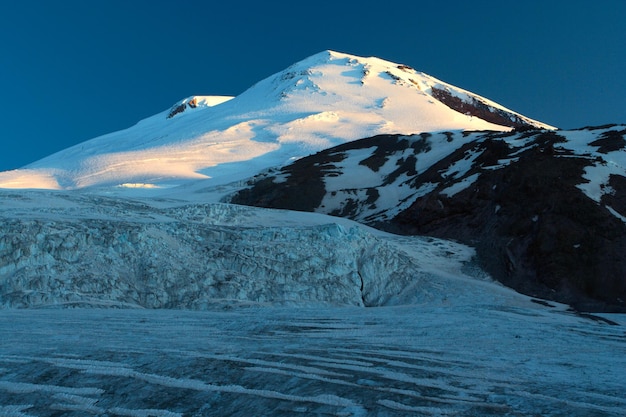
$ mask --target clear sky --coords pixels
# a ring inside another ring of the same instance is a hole
[[[565,129],[610,123],[626,123],[626,0],[416,1],[389,2],[364,0],[300,1],[121,0],[25,1],[0,1],[0,141],[0,170],[17,168],[72,145],[109,132],[126,128],[190,95],[237,95],[258,81],[310,55],[328,49],[364,56],[375,56],[414,67],[440,79],[486,97],[530,117]]]

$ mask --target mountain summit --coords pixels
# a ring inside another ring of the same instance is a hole
[[[133,127],[96,138],[59,152],[18,170],[0,173],[0,188],[17,188],[75,189],[89,187],[117,186],[151,188],[173,187],[191,180],[211,179],[211,185],[219,185],[247,178],[269,167],[282,166],[293,160],[336,145],[377,134],[414,133],[449,130],[484,130],[507,131],[512,128],[526,126],[551,129],[549,125],[534,121],[482,97],[443,82],[409,67],[376,58],[364,58],[332,51],[324,51],[299,62],[259,82],[237,97],[196,96],[182,100],[170,109],[141,121]]]

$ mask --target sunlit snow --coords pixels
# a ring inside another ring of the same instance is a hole
[[[407,67],[376,58],[364,58],[325,50],[259,82],[237,97],[195,96],[181,101],[170,110],[146,119],[132,127],[87,141],[31,164],[21,170],[0,173],[0,188],[27,188],[70,189],[128,184],[147,184],[168,188],[192,180],[209,179],[212,186],[247,178],[266,168],[283,165],[292,160],[344,142],[384,133],[408,134],[444,130],[507,130],[511,128],[493,124],[455,111],[432,97],[431,88],[436,86],[460,97],[474,98],[499,109],[508,110],[494,103]],[[516,115],[540,127],[550,126]]]

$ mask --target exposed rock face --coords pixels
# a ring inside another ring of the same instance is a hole
[[[452,109],[464,114],[474,116],[495,124],[517,128],[524,127],[533,127],[530,123],[517,115],[506,111],[489,106],[483,102],[476,99],[471,98],[465,101],[445,90],[433,87],[432,90],[433,97],[440,101]]]
[[[193,96],[184,99],[173,105],[170,110],[166,118],[170,119],[184,112],[189,109],[194,109],[204,107],[212,107],[216,105],[220,104],[233,98],[229,96]]]
[[[380,135],[348,143],[325,150],[311,156],[300,159],[278,171],[272,171],[258,176],[250,182],[250,186],[231,196],[230,201],[237,204],[320,212],[337,216],[346,217],[368,223],[380,217],[388,220],[392,208],[396,208],[400,202],[409,200],[418,190],[408,182],[417,174],[416,166],[423,156],[426,166],[432,158],[427,154],[432,148],[433,143],[443,142],[449,144],[453,141],[454,134],[447,132],[431,138],[432,134],[410,135]],[[394,189],[394,199],[380,198],[386,189]],[[459,142],[451,146],[460,146]]]
[[[238,203],[316,211],[349,217],[383,229],[406,234],[422,234],[456,240],[475,247],[481,264],[496,279],[526,294],[568,303],[581,310],[596,311],[626,311],[626,262],[623,258],[626,248],[626,181],[622,156],[625,130],[623,126],[604,126],[565,132],[527,131],[504,133],[447,133],[407,136],[379,136],[343,145],[300,160],[276,174],[269,174],[232,199]],[[316,197],[303,200],[298,199],[298,190],[310,186]],[[328,204],[341,194],[340,203]]]
[[[168,119],[172,118],[178,114],[183,113],[187,108],[195,109],[198,105],[198,97],[190,97],[192,98],[187,98],[175,104],[170,110],[167,117]]]
[[[410,207],[395,218],[392,224],[411,232],[455,239],[474,246],[485,269],[504,283],[524,293],[568,303],[582,310],[608,309],[624,310],[621,301],[626,294],[626,263],[622,255],[626,249],[626,227],[623,221],[589,198],[577,187],[589,162],[583,158],[559,157],[567,154],[553,148],[559,139],[557,135],[538,135],[536,145],[517,155],[518,161],[505,167],[482,173],[472,185],[449,198],[435,191],[417,199]],[[499,142],[484,142],[483,155],[499,153]],[[437,167],[433,167],[423,176],[436,175]]]

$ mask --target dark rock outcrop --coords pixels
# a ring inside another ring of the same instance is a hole
[[[553,149],[558,135],[539,135],[534,146],[521,153],[517,162],[502,168],[483,172],[473,185],[450,198],[435,192],[419,198],[392,221],[393,229],[454,239],[475,247],[482,266],[491,274],[506,285],[526,294],[567,303],[580,310],[624,311],[623,299],[626,294],[626,262],[623,257],[626,250],[626,225],[606,208],[587,197],[576,185],[581,183],[584,168],[590,164],[586,158],[560,157],[554,155],[563,152]],[[485,142],[485,153],[498,152],[497,142]],[[625,177],[614,177],[612,182],[623,181]],[[618,193],[623,200],[626,194]]]
[[[505,111],[501,109],[490,106],[483,102],[476,99],[472,99],[465,101],[454,95],[444,89],[439,89],[432,87],[432,96],[455,111],[482,119],[495,124],[517,128],[532,127],[532,124],[513,113]]]
[[[604,126],[571,132],[520,129],[512,132],[452,132],[406,136],[383,135],[348,143],[300,160],[282,170],[279,176],[269,174],[251,183],[249,188],[232,197],[234,203],[319,212],[353,218],[378,228],[398,233],[427,235],[456,240],[476,248],[479,263],[491,275],[506,285],[528,295],[567,303],[582,311],[626,311],[626,210],[626,178],[621,167],[603,180],[587,176],[590,169],[607,165],[614,152],[623,152],[625,126]],[[330,191],[328,184],[342,182],[342,167],[357,165],[370,169],[371,173],[360,178],[349,177],[350,189]],[[324,205],[329,197],[337,198],[339,191],[344,197],[340,207]],[[600,192],[599,198],[584,188],[590,180]],[[388,201],[390,196],[396,196],[397,202]],[[359,158],[350,163],[347,158]]]

